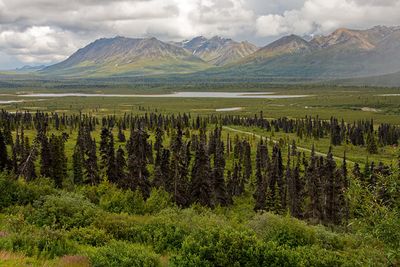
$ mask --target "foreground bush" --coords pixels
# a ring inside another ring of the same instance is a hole
[[[115,241],[103,247],[97,249],[91,250],[87,253],[90,259],[90,261],[93,267],[147,267],[160,266],[159,256],[153,252],[148,248],[140,245],[132,244],[120,241]]]
[[[27,225],[17,232],[8,232],[4,237],[0,238],[0,249],[17,252],[23,252],[27,255],[45,258],[52,258],[69,254],[73,254],[77,252],[77,248],[75,244],[67,238],[64,232],[47,228],[38,229],[34,227]]]
[[[49,226],[56,229],[70,229],[74,227],[84,227],[90,225],[100,214],[99,209],[85,198],[79,194],[64,192],[60,191],[59,194],[46,196],[34,203],[31,213],[26,215],[29,222],[41,226]]]
[[[113,214],[108,214],[104,217],[99,218],[93,223],[96,227],[103,230],[108,234],[116,239],[137,243],[142,243],[152,245],[156,252],[172,251],[180,249],[184,239],[188,235],[187,231],[171,222],[165,221],[161,218],[156,218],[131,216],[120,214],[119,215]]]
[[[50,179],[40,178],[28,183],[24,182],[25,181],[14,180],[12,176],[2,173],[0,175],[0,211],[8,207],[15,205],[24,205],[31,204],[35,201],[44,196],[55,193],[56,189],[55,191],[52,181]]]
[[[80,244],[84,245],[88,245],[97,247],[102,246],[109,242],[111,240],[112,236],[108,234],[103,230],[102,229],[98,229],[92,226],[88,226],[90,227],[75,228],[71,229],[72,230],[68,232],[68,235],[69,239],[73,240]]]
[[[86,196],[90,201],[106,211],[116,213],[126,213],[134,215],[155,214],[166,208],[174,206],[170,194],[164,190],[156,188],[152,188],[149,198],[145,201],[140,191],[123,190],[104,180],[99,186],[89,186],[81,188],[82,194]]]

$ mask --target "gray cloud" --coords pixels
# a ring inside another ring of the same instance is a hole
[[[300,34],[323,34],[333,30],[339,27],[362,28],[370,27],[378,24],[393,25],[400,24],[400,2],[396,0],[332,0],[328,1],[322,0],[306,0],[300,9],[287,10],[281,14],[268,14],[257,17],[257,32],[259,36],[277,36],[290,33]]]
[[[290,0],[284,1],[274,0],[115,0],[0,0],[0,69],[10,66],[10,59],[14,59],[16,66],[25,63],[47,63],[59,61],[65,58],[77,49],[98,38],[120,35],[133,37],[154,36],[167,40],[177,40],[202,35],[208,36],[219,35],[240,39],[247,39],[262,45],[274,38],[290,33],[302,34],[319,33],[326,33],[337,27],[352,27],[361,28],[379,24],[400,24],[400,5],[398,0]]]

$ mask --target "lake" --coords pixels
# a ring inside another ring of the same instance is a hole
[[[243,92],[177,92],[169,94],[154,94],[150,95],[142,94],[105,94],[75,93],[39,93],[21,94],[17,96],[22,97],[40,97],[44,98],[67,97],[115,97],[150,98],[232,98],[255,99],[274,99],[297,98],[308,97],[311,95],[277,95],[273,92],[259,92],[255,93]]]

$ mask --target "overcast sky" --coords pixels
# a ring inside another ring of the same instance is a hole
[[[239,40],[248,40],[262,46],[283,35],[290,34],[306,35],[311,34],[325,34],[339,27],[365,28],[377,25],[400,25],[400,0],[202,0],[0,0],[0,69],[8,69],[27,65],[48,64],[60,61],[81,47],[100,37],[112,37],[116,36],[137,37],[154,36],[162,40],[179,40],[201,35],[208,37],[218,35]]]

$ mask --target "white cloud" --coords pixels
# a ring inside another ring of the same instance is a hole
[[[64,38],[68,38],[68,34],[62,31],[57,31],[47,26],[39,27],[34,26],[29,28],[22,32],[17,32],[10,30],[4,31],[0,33],[0,48],[9,55],[13,55],[20,61],[29,63],[42,62],[52,62],[64,59],[66,53],[70,53],[77,48],[67,42],[64,42]]]
[[[219,35],[240,39],[245,38],[256,41],[261,45],[265,44],[271,36],[280,36],[286,34],[326,33],[338,27],[350,27],[363,28],[379,24],[393,25],[400,24],[400,0],[289,0],[285,1],[273,0],[115,0],[0,0],[0,48],[3,54],[14,57],[24,62],[42,63],[62,60],[78,48],[100,37],[110,37],[118,35],[132,37],[155,36],[165,40],[177,40],[202,35],[208,36]]]
[[[61,0],[57,1],[49,0],[0,0],[0,47],[8,54],[14,55],[20,60],[26,62],[53,61],[62,59],[70,55],[72,49],[80,47],[97,38],[120,35],[132,37],[154,36],[169,40],[187,38],[202,34],[210,36],[216,34],[231,37],[254,30],[253,26],[255,19],[253,11],[245,7],[243,0],[121,0],[114,1],[74,0]]]
[[[306,0],[301,8],[286,11],[281,14],[269,14],[258,17],[256,24],[258,36],[274,36],[292,33],[298,34],[327,33],[339,27],[362,28],[366,28],[380,24],[391,25],[395,25],[400,24],[400,1],[396,0],[325,0]]]

